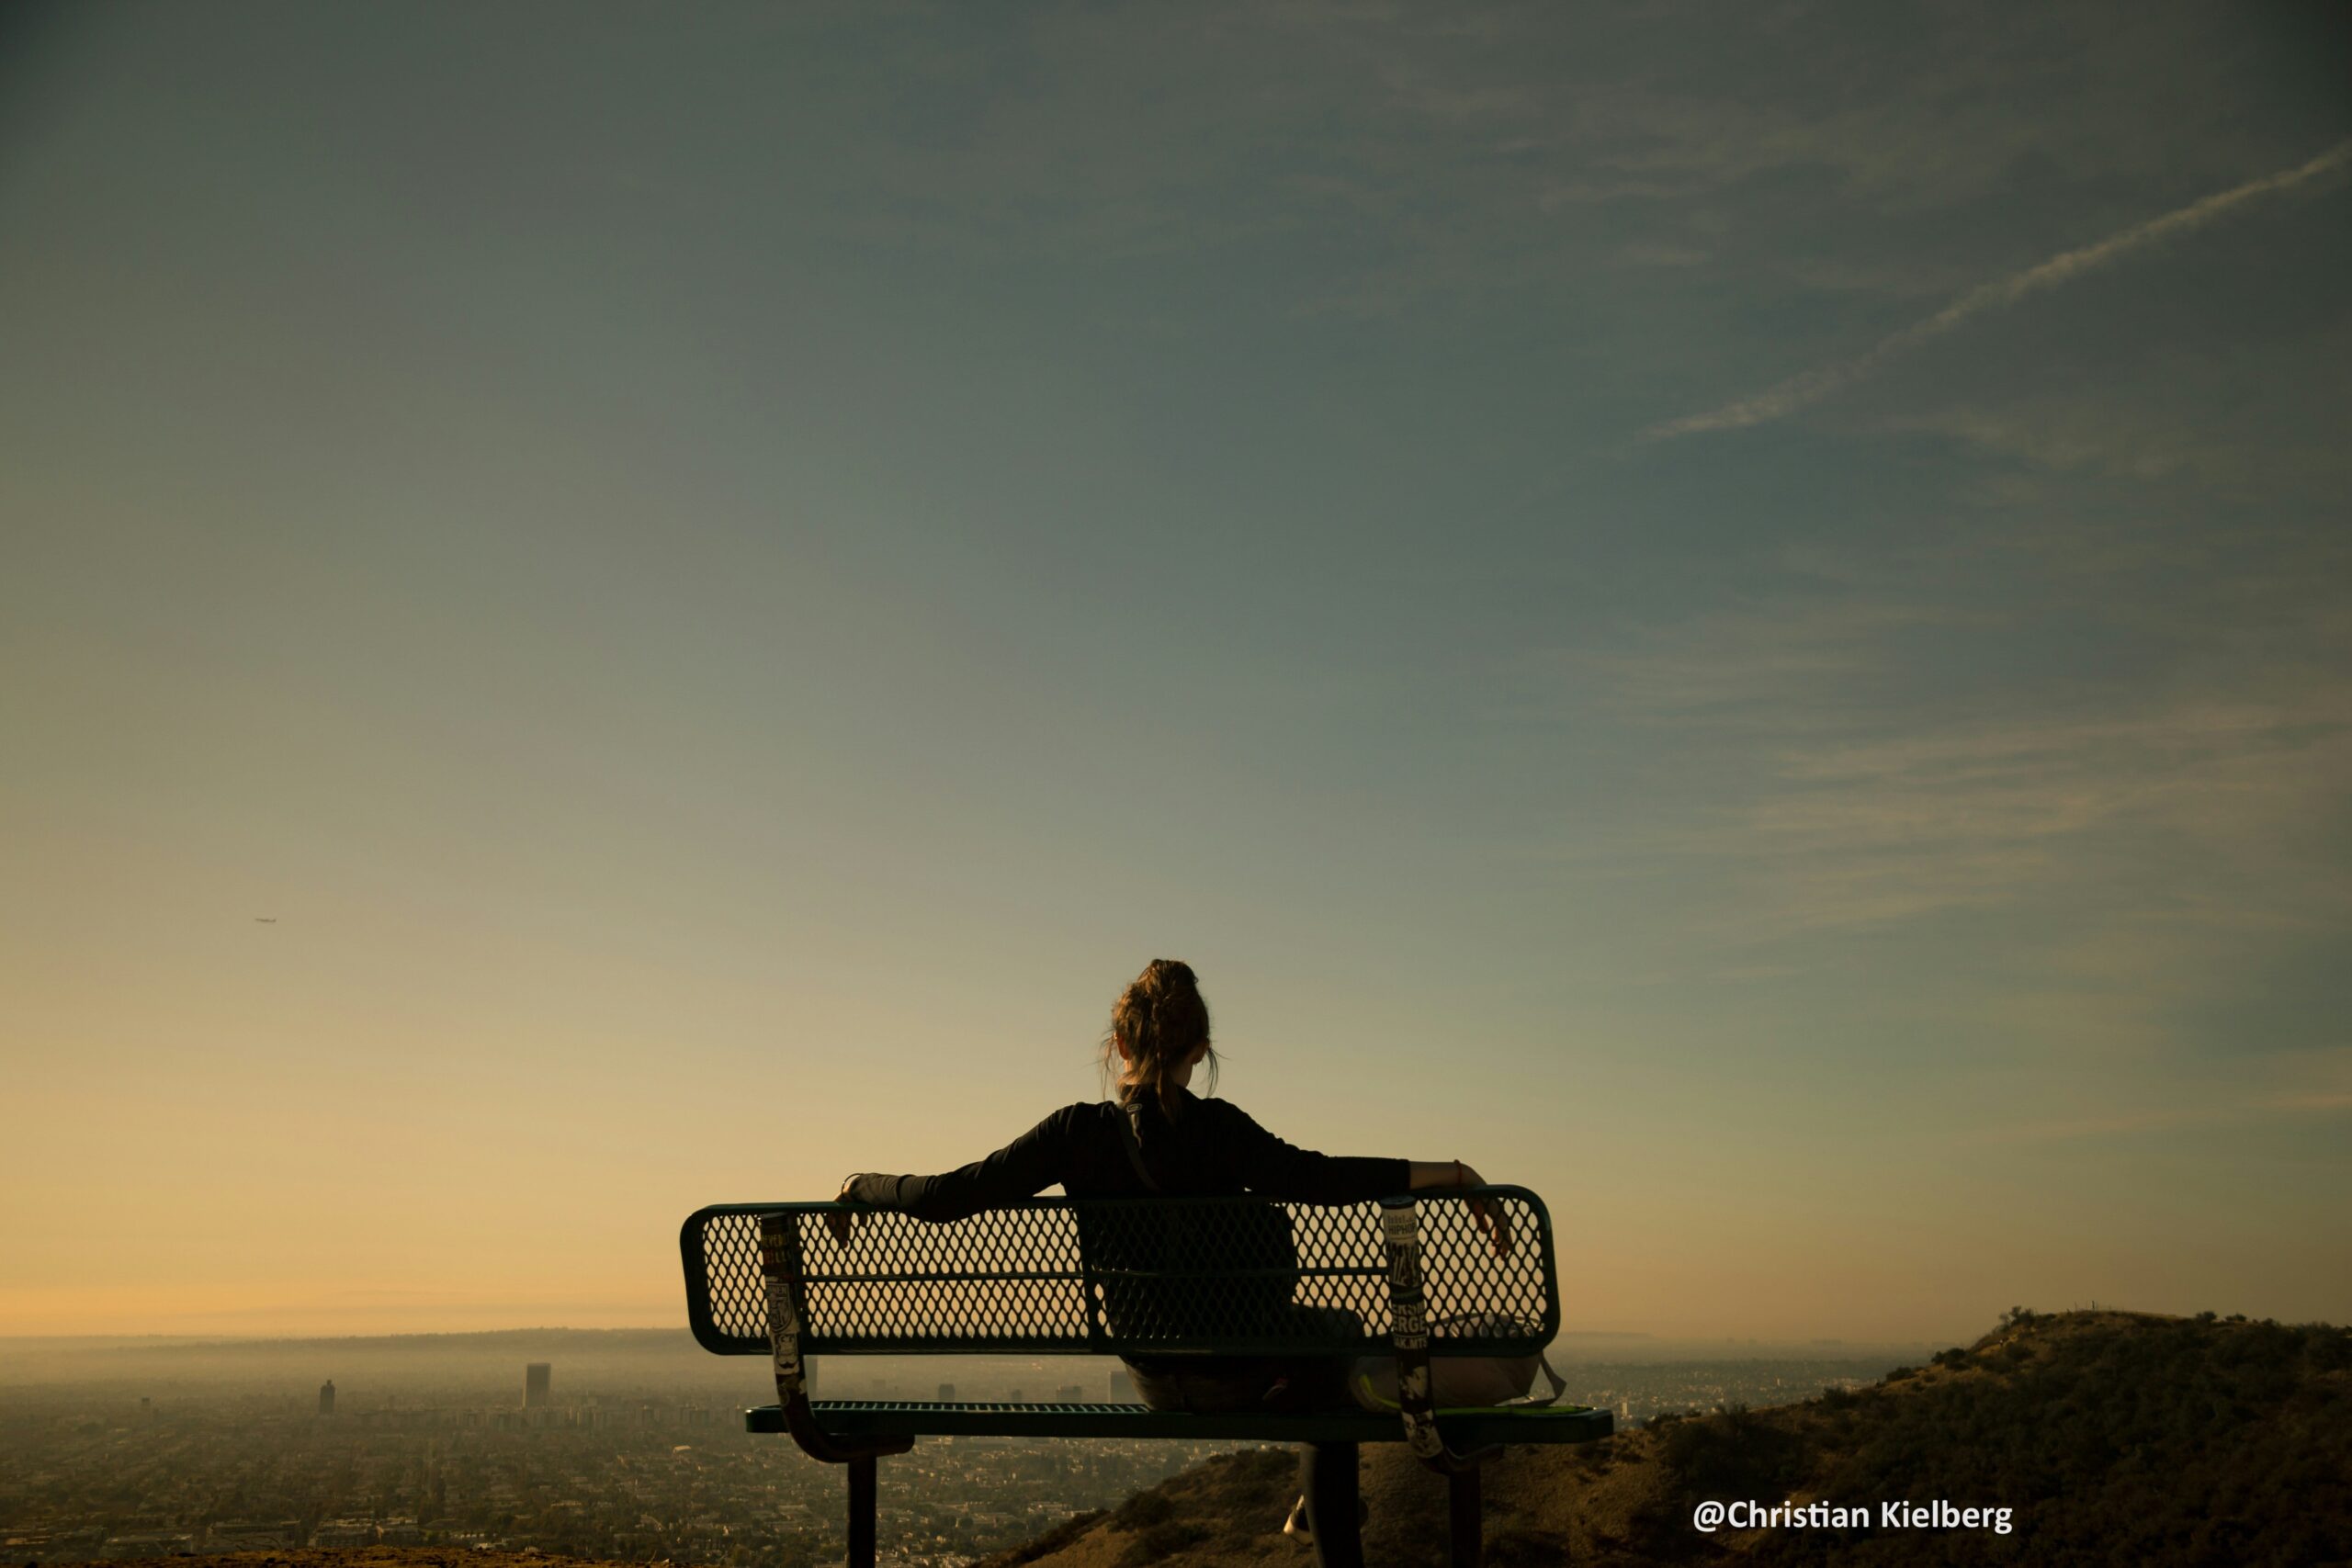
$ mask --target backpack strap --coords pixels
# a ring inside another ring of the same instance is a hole
[[[1551,1390],[1548,1395],[1538,1397],[1532,1393],[1505,1403],[1509,1406],[1525,1408],[1543,1408],[1555,1405],[1566,1392],[1566,1382],[1549,1362],[1547,1353],[1539,1350],[1537,1358],[1540,1369]]]

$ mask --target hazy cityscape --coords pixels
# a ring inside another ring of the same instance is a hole
[[[834,1559],[841,1550],[841,1472],[804,1459],[785,1438],[746,1435],[739,1411],[767,1397],[759,1360],[707,1357],[677,1332],[624,1332],[209,1344],[50,1345],[20,1340],[0,1355],[0,1540],[11,1565],[368,1543],[468,1546],[622,1560],[791,1567]],[[933,1568],[1028,1540],[1073,1513],[1110,1506],[1230,1444],[964,1438],[931,1438],[881,1466],[879,1528],[886,1561]],[[1576,1402],[1608,1405],[1629,1426],[1664,1411],[1779,1404],[1871,1380],[1905,1358],[1896,1347],[1724,1348],[1714,1359],[1628,1337],[1555,1353]],[[820,1395],[1113,1401],[1133,1396],[1115,1363],[1095,1360],[928,1358],[823,1364]]]

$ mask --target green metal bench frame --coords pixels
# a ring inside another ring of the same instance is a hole
[[[850,1568],[874,1562],[876,1461],[923,1436],[1125,1437],[1308,1443],[1351,1478],[1359,1443],[1405,1440],[1426,1465],[1448,1474],[1453,1562],[1481,1562],[1479,1463],[1502,1444],[1593,1441],[1613,1431],[1610,1412],[1576,1407],[1431,1410],[1427,1396],[1430,1357],[1536,1355],[1556,1335],[1560,1321],[1552,1228],[1543,1201],[1525,1188],[1489,1187],[1335,1207],[1245,1198],[1033,1200],[940,1224],[835,1203],[758,1203],[707,1206],[686,1218],[680,1235],[691,1331],[710,1352],[771,1358],[780,1403],[746,1410],[747,1430],[787,1433],[813,1458],[848,1467]],[[1154,1411],[1143,1405],[809,1400],[805,1362],[812,1355],[928,1354],[1257,1357],[1395,1355],[1405,1407],[1396,1416],[1360,1411],[1212,1415]],[[1325,1520],[1316,1551],[1331,1568],[1361,1562],[1350,1496],[1342,1529]],[[1474,1200],[1510,1229],[1512,1247],[1498,1255],[1472,1213]],[[847,1216],[845,1243],[830,1230]]]

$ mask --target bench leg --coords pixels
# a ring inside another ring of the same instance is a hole
[[[869,1456],[851,1460],[848,1463],[847,1568],[875,1568],[876,1551],[876,1461]]]
[[[1311,1540],[1320,1568],[1363,1568],[1359,1514],[1358,1447],[1355,1443],[1334,1442],[1306,1445],[1302,1455],[1301,1489],[1305,1495]]]
[[[1481,1466],[1472,1462],[1452,1472],[1448,1477],[1450,1540],[1450,1562],[1453,1568],[1482,1568],[1483,1550]]]

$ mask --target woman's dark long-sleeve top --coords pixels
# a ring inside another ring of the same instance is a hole
[[[1142,1160],[1162,1194],[1187,1196],[1257,1195],[1297,1201],[1344,1203],[1401,1193],[1410,1186],[1408,1163],[1405,1159],[1328,1156],[1296,1147],[1268,1133],[1245,1112],[1227,1102],[1179,1091],[1177,1114],[1171,1119],[1148,1096],[1138,1107],[1134,1122]],[[1080,1102],[1057,1110],[1001,1150],[956,1170],[931,1176],[858,1175],[844,1194],[850,1201],[944,1223],[1030,1196],[1058,1182],[1072,1197],[1141,1197],[1149,1191],[1129,1160],[1119,1123],[1129,1112],[1117,1102]]]

